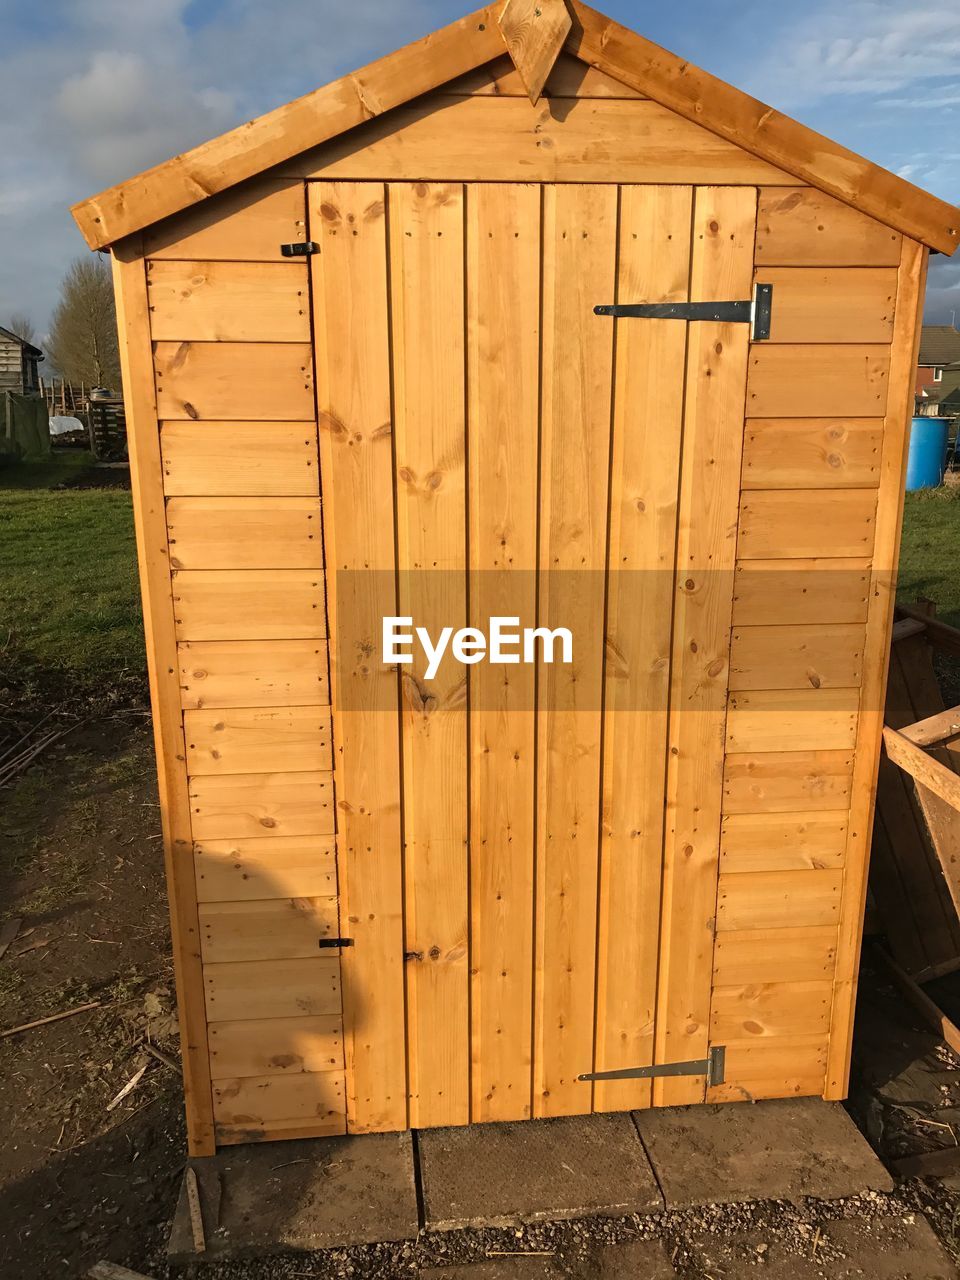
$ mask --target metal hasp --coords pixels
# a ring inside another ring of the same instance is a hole
[[[594,309],[595,315],[616,318],[652,318],[751,324],[751,340],[769,339],[771,325],[773,286],[769,284],[756,284],[753,300],[739,301],[651,303],[598,305]]]
[[[308,256],[319,252],[319,245],[315,242],[309,241],[281,244],[280,249],[282,257],[291,257]]]
[[[671,1063],[578,1075],[578,1081],[597,1081],[705,1075],[707,1087],[724,1083],[725,1061],[725,1046],[716,1046],[710,1049],[709,1056],[705,1059]]]
[[[318,940],[318,947],[321,949],[339,949],[345,947],[349,947],[354,945],[354,939],[350,938],[323,938]]]

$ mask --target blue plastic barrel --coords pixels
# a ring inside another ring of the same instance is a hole
[[[906,490],[912,491],[924,488],[937,487],[943,482],[950,420],[946,417],[918,416],[913,418],[910,436],[906,480]]]

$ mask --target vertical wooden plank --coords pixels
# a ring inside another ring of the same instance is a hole
[[[144,264],[138,236],[113,246],[113,268],[139,568],[159,786],[160,809],[169,901],[190,1155],[212,1155],[215,1150],[211,1088],[190,813],[181,712],[176,639],[164,504],[163,481]]]
[[[603,730],[603,788],[595,1070],[604,1071],[652,1063],[658,953],[671,620],[674,576],[686,326],[669,320],[627,321],[617,325],[608,564],[607,652]],[[688,299],[692,188],[677,186],[628,187],[621,190],[618,281],[618,300],[681,301]],[[597,1083],[594,1098],[595,1110],[622,1110],[650,1105],[650,1081]]]
[[[537,915],[534,1113],[545,1116],[588,1112],[591,1105],[591,1086],[576,1079],[592,1065],[595,992],[603,641],[613,342],[612,326],[592,313],[596,303],[613,300],[616,281],[617,188],[571,184],[544,189],[540,627],[568,627],[574,635],[572,664],[540,664],[538,671]]]
[[[915,242],[904,238],[899,268],[887,407],[885,418],[874,550],[873,555],[850,820],[843,889],[836,970],[824,1096],[832,1100],[844,1097],[849,1079],[854,1014],[876,788],[903,511],[904,474],[929,251]]]
[[[396,471],[400,613],[437,636],[442,627],[466,624],[463,190],[458,184],[398,183],[389,187],[390,269],[395,395]],[[410,1124],[415,1127],[466,1123],[469,1117],[469,1065],[466,669],[448,651],[434,679],[427,680],[424,651],[415,645],[413,665],[402,666],[402,719]]]
[[[746,326],[708,322],[689,325],[674,616],[661,946],[656,1038],[657,1062],[704,1058],[708,1050],[732,602],[743,435],[748,333]],[[701,300],[748,297],[751,289],[757,194],[753,188],[696,188],[690,295]],[[703,1100],[705,1079],[694,1077],[655,1081],[654,1104],[674,1105]]]
[[[352,1133],[406,1128],[407,1100],[404,988],[399,714],[396,672],[381,662],[381,618],[397,613],[385,191],[381,184],[318,183],[309,185],[310,236],[322,246],[314,259],[314,306],[322,489],[331,659],[338,825],[337,846],[342,929],[356,944],[341,952],[347,1092],[347,1124]]]
[[[537,481],[539,410],[541,194],[536,185],[482,184],[467,188],[467,277],[470,600],[471,624],[487,632],[491,616],[520,618],[520,626],[536,625]],[[535,741],[535,669],[529,665],[491,665],[485,662],[471,669],[470,684],[472,1121],[503,1121],[531,1115]]]

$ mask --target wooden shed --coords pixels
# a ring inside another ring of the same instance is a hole
[[[572,0],[506,0],[75,207],[87,243],[113,251],[176,963],[191,1150],[207,1154],[218,1143],[796,1095],[845,1095],[926,254],[955,250],[959,212]],[[495,615],[575,627],[572,661],[466,665],[448,651],[431,679],[419,648],[407,664],[384,660],[383,618],[484,630]]]

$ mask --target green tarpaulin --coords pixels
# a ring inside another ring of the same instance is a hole
[[[40,459],[49,457],[51,452],[48,411],[45,401],[37,396],[29,396],[7,391],[0,398],[0,453],[10,459]]]

